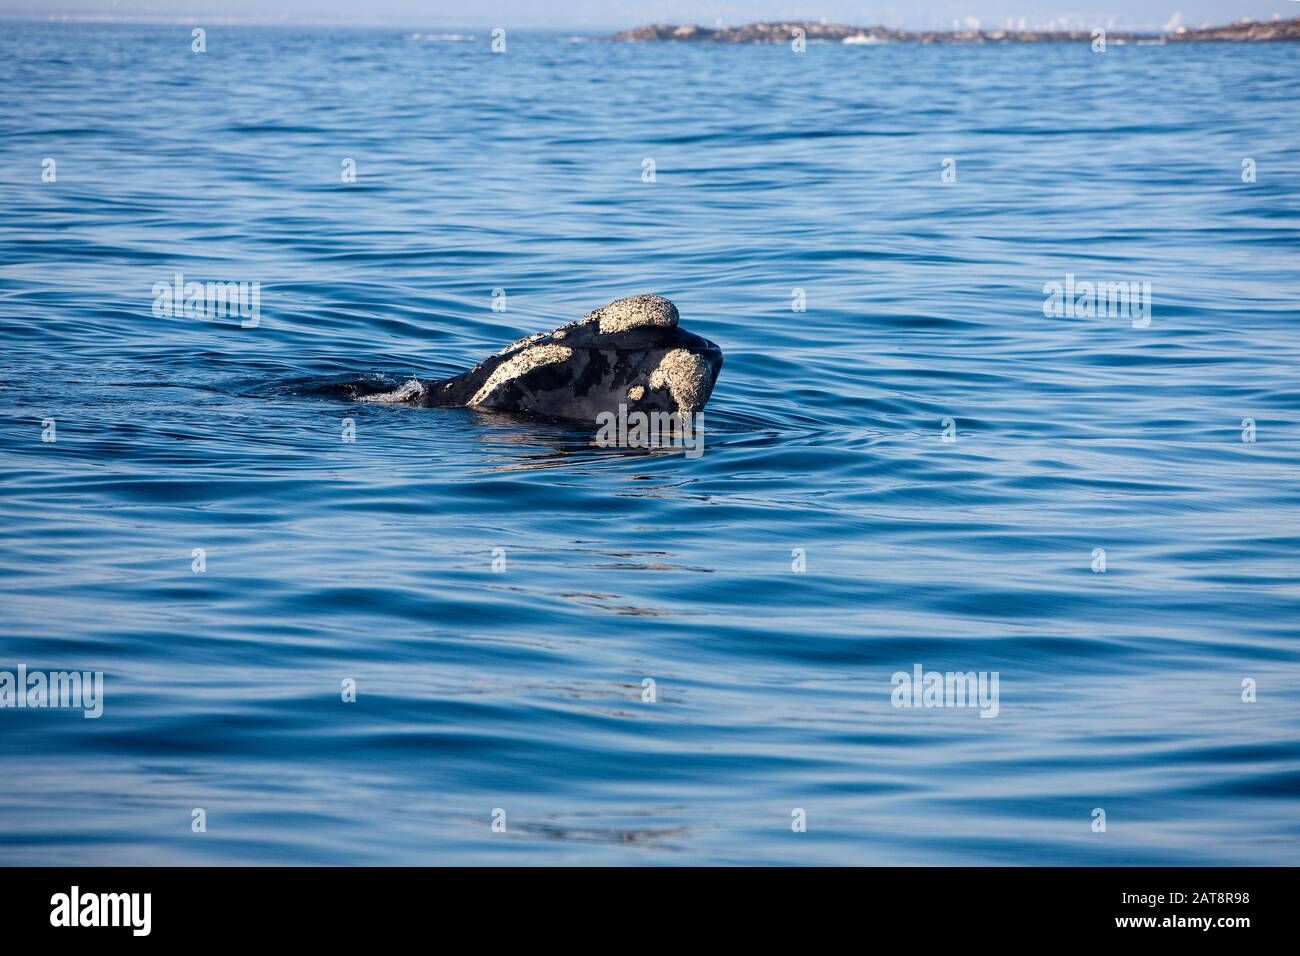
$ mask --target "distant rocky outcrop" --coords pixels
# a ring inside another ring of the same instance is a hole
[[[1300,40],[1300,16],[1289,20],[1261,21],[1242,20],[1232,24],[1216,27],[1195,29],[1181,28],[1165,36],[1169,41],[1211,41],[1224,42],[1275,41]]]
[[[789,42],[799,28],[809,41],[854,44],[892,43],[1007,43],[1092,41],[1091,31],[1028,31],[1006,30],[918,31],[897,30],[881,26],[862,27],[795,21],[712,28],[690,25],[653,24],[614,34],[610,39],[617,41],[664,41],[742,44]],[[1300,16],[1289,20],[1257,21],[1244,20],[1224,26],[1205,28],[1180,28],[1167,34],[1114,31],[1107,31],[1107,42],[1235,42],[1300,40]]]

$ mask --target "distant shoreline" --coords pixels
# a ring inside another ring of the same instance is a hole
[[[892,29],[882,26],[865,27],[834,25],[803,21],[788,21],[715,28],[687,25],[654,24],[616,33],[608,38],[613,41],[636,42],[661,41],[736,44],[790,42],[798,30],[803,30],[806,40],[847,44],[916,43],[927,44],[950,43],[976,44],[989,43],[1093,42],[1092,31],[1029,31],[994,29],[990,30],[914,31]],[[1106,41],[1112,43],[1220,42],[1300,41],[1300,20],[1299,16],[1288,20],[1262,21],[1245,20],[1217,27],[1199,28],[1181,28],[1169,33],[1150,32],[1106,31]]]

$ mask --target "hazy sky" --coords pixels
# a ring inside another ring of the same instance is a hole
[[[90,16],[129,19],[168,19],[367,23],[428,27],[503,26],[595,29],[618,28],[653,22],[737,24],[756,20],[805,19],[861,25],[882,24],[911,27],[951,27],[953,22],[976,18],[987,28],[1023,18],[1029,26],[1074,25],[1163,26],[1172,23],[1191,25],[1224,23],[1244,17],[1269,20],[1275,13],[1287,18],[1300,15],[1300,3],[1295,0],[910,0],[888,0],[874,3],[849,0],[660,0],[422,0],[0,0],[0,17]]]

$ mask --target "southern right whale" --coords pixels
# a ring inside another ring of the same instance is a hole
[[[445,380],[412,379],[394,391],[358,397],[363,402],[451,407],[466,406],[591,421],[604,412],[617,414],[621,404],[629,412],[667,412],[688,415],[700,411],[708,401],[722,365],[722,352],[714,343],[678,327],[679,312],[671,301],[659,295],[645,294],[617,300],[568,325],[518,340],[464,373]]]

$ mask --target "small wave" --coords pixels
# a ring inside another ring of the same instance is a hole
[[[412,378],[399,388],[391,391],[360,395],[356,396],[357,401],[381,404],[395,404],[415,401],[423,397],[427,391],[426,385],[418,379]]]

